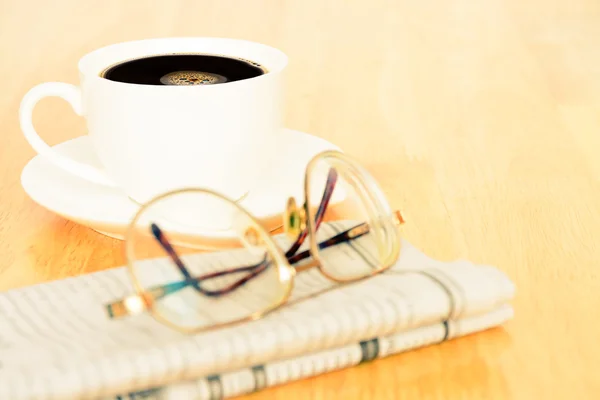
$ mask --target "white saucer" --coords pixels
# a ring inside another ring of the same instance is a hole
[[[118,189],[95,184],[70,174],[37,155],[24,168],[21,175],[21,183],[25,191],[37,204],[67,219],[91,228],[103,234],[114,238],[121,239],[131,219],[140,207]],[[301,132],[285,129],[281,137],[282,142],[269,175],[262,180],[262,187],[253,189],[244,200],[240,203],[260,220],[274,226],[281,223],[281,213],[285,208],[287,199],[292,195],[303,202],[303,184],[305,168],[309,160],[317,153],[327,150],[339,150],[338,147],[320,138]],[[83,162],[100,166],[86,135],[54,146],[55,150]]]

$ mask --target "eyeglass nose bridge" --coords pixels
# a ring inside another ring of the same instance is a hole
[[[306,229],[306,220],[307,220],[305,208],[297,206],[296,201],[294,197],[290,197],[287,202],[286,211],[284,215],[284,219],[283,223],[284,227],[284,231],[288,237],[293,240],[297,238],[299,234]]]

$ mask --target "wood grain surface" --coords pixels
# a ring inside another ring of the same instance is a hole
[[[383,0],[357,1],[327,0],[177,1],[107,0],[0,0],[0,290],[123,265],[122,243],[54,215],[29,200],[19,183],[20,170],[35,154],[21,134],[17,119],[19,102],[29,88],[44,81],[78,82],[76,61],[88,51],[119,41],[166,36],[215,36],[243,38],[279,47],[291,57],[286,79],[286,126],[328,139],[362,162],[377,178],[393,205],[406,211],[405,237],[428,254],[446,261],[459,257],[500,267],[516,282],[515,319],[498,329],[265,391],[245,399],[272,399],[595,399],[600,398],[600,321],[600,248],[597,237],[600,229],[600,3],[592,0],[439,0],[435,1]],[[51,145],[85,133],[84,121],[73,114],[67,102],[49,98],[38,105],[33,122]]]

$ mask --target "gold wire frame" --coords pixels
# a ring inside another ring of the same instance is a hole
[[[363,280],[382,272],[392,266],[398,258],[401,250],[401,244],[398,226],[404,221],[399,212],[392,213],[385,197],[374,180],[367,171],[352,159],[339,151],[325,151],[314,156],[307,165],[304,182],[305,209],[303,214],[308,232],[309,248],[313,261],[298,268],[292,267],[281,250],[275,243],[267,231],[254,216],[239,204],[216,192],[208,189],[190,188],[176,190],[155,197],[140,208],[130,223],[125,235],[125,248],[128,270],[139,299],[145,302],[145,308],[156,321],[183,333],[193,334],[222,328],[259,319],[278,308],[288,301],[291,294],[296,273],[316,266],[326,278],[338,283],[348,283]],[[186,327],[175,323],[162,315],[153,305],[153,295],[144,289],[136,275],[133,263],[135,259],[132,238],[137,224],[147,209],[158,202],[175,195],[195,192],[201,193],[218,198],[236,208],[246,216],[262,238],[269,253],[278,269],[279,282],[286,287],[281,297],[266,309],[255,312],[243,318],[204,327]],[[380,261],[381,267],[372,271],[368,274],[354,278],[340,279],[327,272],[323,265],[318,247],[315,223],[309,202],[311,197],[310,180],[315,167],[319,162],[330,158],[344,165],[336,171],[349,182],[353,182],[362,201],[367,205],[366,209],[371,221],[381,221],[389,250]]]
[[[306,168],[304,183],[305,201],[306,208],[305,212],[308,231],[309,248],[316,265],[324,276],[333,281],[340,283],[346,283],[359,281],[380,273],[393,265],[398,259],[401,248],[398,225],[404,221],[399,213],[393,214],[389,208],[388,203],[375,181],[366,170],[351,158],[338,151],[332,150],[320,153],[311,159]],[[378,211],[384,218],[388,235],[393,236],[388,240],[390,249],[387,258],[380,260],[381,267],[372,271],[367,275],[346,279],[340,279],[330,274],[323,267],[323,263],[318,246],[316,234],[315,223],[309,202],[311,195],[311,176],[317,164],[327,158],[342,162],[346,166],[336,170],[342,177],[346,177],[349,182],[357,182],[364,187],[357,191],[364,202],[372,206],[366,208],[372,222],[378,218],[374,213]]]
[[[157,196],[140,208],[132,220],[125,235],[125,248],[128,270],[138,296],[146,303],[146,308],[153,318],[171,328],[186,334],[198,333],[226,327],[240,323],[252,321],[260,318],[277,308],[287,301],[293,288],[293,281],[296,271],[288,262],[281,250],[274,242],[267,232],[260,224],[255,217],[237,203],[214,191],[206,189],[187,188],[173,191]],[[247,216],[261,237],[279,272],[279,282],[286,287],[280,299],[264,310],[253,313],[246,317],[224,323],[203,327],[186,327],[175,323],[162,315],[153,305],[153,297],[149,296],[137,277],[133,263],[134,258],[135,260],[132,238],[138,222],[148,208],[160,201],[172,196],[193,192],[201,193],[218,198],[230,204]]]

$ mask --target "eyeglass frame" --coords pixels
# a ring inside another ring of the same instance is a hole
[[[318,251],[359,237],[369,232],[369,222],[363,222],[335,235],[321,243],[317,243],[316,232],[322,222],[337,181],[338,173],[334,168],[330,168],[322,198],[314,218],[310,218],[311,214],[309,203],[311,174],[318,162],[328,157],[332,157],[343,162],[351,169],[355,169],[352,174],[352,178],[361,177],[360,182],[368,194],[376,197],[365,198],[365,193],[359,194],[363,203],[386,202],[368,208],[368,212],[387,208],[387,201],[381,192],[376,182],[365,169],[345,154],[334,150],[328,150],[315,155],[307,165],[304,176],[304,194],[305,200],[302,208],[296,207],[294,198],[290,196],[285,214],[284,233],[298,232],[296,239],[285,253],[274,241],[261,223],[244,207],[221,194],[212,190],[199,188],[187,188],[175,190],[159,195],[142,206],[133,218],[125,235],[128,272],[133,282],[136,293],[106,305],[106,310],[110,318],[118,318],[138,314],[147,310],[158,322],[183,333],[198,333],[227,327],[259,319],[282,306],[288,301],[294,286],[294,281],[296,274],[316,267],[327,278],[337,283],[349,283],[363,280],[383,272],[394,264],[399,256],[401,248],[398,227],[405,222],[401,212],[397,209],[386,216],[396,234],[391,242],[387,259],[382,262],[382,266],[365,275],[347,279],[340,279],[327,272],[323,267],[323,262]],[[193,277],[157,224],[151,223],[152,234],[184,276],[185,280],[149,288],[144,288],[137,277],[133,263],[133,250],[128,239],[133,234],[136,224],[147,208],[165,198],[191,191],[203,192],[230,203],[245,215],[263,239],[261,243],[268,247],[266,254],[271,256],[271,261],[265,264],[266,258],[260,263]],[[162,316],[153,306],[153,302],[184,288],[191,286],[202,294],[209,296],[219,296],[227,294],[243,285],[271,266],[274,261],[278,269],[280,282],[286,289],[279,300],[263,310],[257,311],[243,318],[204,327],[184,327]],[[263,269],[249,274],[223,289],[213,292],[202,290],[199,285],[200,281],[230,274],[249,271],[263,265]],[[301,253],[297,252],[308,236],[309,248]],[[313,261],[300,266],[292,265],[312,256]],[[380,219],[370,215],[370,220],[375,221]]]

